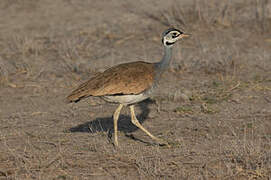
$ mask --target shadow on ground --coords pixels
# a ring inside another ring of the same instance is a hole
[[[76,132],[96,133],[97,132],[106,132],[108,133],[108,137],[111,138],[114,130],[113,121],[113,117],[99,117],[95,119],[95,120],[84,123],[71,128],[65,132],[77,133]],[[132,135],[126,133],[131,133],[137,130],[138,128],[134,125],[133,125],[131,121],[131,117],[127,115],[120,115],[118,123],[118,131],[120,131],[126,134],[126,136],[131,138],[135,140],[139,140]],[[136,115],[138,119],[141,124],[147,119],[147,118],[149,114],[150,110],[148,106],[154,103],[154,101],[149,99],[146,100],[138,104],[141,113]]]

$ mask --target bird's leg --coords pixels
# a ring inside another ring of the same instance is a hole
[[[118,146],[118,138],[117,134],[118,126],[117,124],[119,117],[120,112],[123,106],[121,103],[115,111],[113,116],[114,122],[114,142],[115,146]]]
[[[131,113],[131,117],[132,123],[143,131],[149,136],[153,139],[160,143],[161,144],[163,144],[168,146],[170,145],[166,142],[158,138],[153,135],[141,125],[136,117],[134,109],[134,105],[131,105],[130,108]]]

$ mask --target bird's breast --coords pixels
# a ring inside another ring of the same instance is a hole
[[[126,105],[133,104],[144,100],[148,98],[149,96],[147,94],[143,93],[139,94],[135,94],[123,95],[114,95],[102,96],[102,98],[106,101],[110,102],[123,104]]]

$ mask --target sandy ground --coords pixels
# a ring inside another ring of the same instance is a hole
[[[0,5],[0,179],[225,179],[271,179],[271,36],[270,1],[239,0],[235,2],[224,1],[164,1],[160,0],[138,1],[117,1],[33,0],[1,0]],[[158,62],[162,56],[161,33],[172,25],[194,35],[190,38],[178,43],[174,51],[174,59],[157,92],[153,97],[136,106],[137,116],[141,123],[155,135],[171,143],[171,148],[159,146],[141,131],[132,125],[128,108],[123,109],[119,122],[119,148],[115,148],[112,143],[113,124],[112,115],[117,105],[107,103],[97,98],[90,98],[76,104],[64,104],[65,97],[82,82],[116,64],[141,60],[152,62]]]

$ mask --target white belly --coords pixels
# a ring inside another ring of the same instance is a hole
[[[136,103],[144,100],[148,98],[148,96],[146,96],[146,95],[142,93],[143,94],[134,95],[130,94],[132,95],[121,95],[107,96],[103,96],[102,98],[107,101],[110,102],[118,103],[126,105]]]

